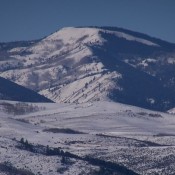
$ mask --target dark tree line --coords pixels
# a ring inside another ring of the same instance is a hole
[[[97,158],[93,158],[88,156],[82,157],[79,156],[66,151],[66,152],[64,151],[60,148],[54,148],[47,146],[46,147],[39,145],[33,145],[26,140],[24,140],[23,137],[20,141],[23,147],[22,148],[32,152],[43,154],[47,156],[61,156],[61,163],[65,165],[70,165],[71,163],[70,159],[73,158],[77,160],[80,160],[85,161],[92,165],[97,166],[101,167],[100,168],[99,172],[94,172],[95,175],[99,175],[99,173],[101,173],[100,175],[114,175],[117,173],[121,174],[122,175],[138,175],[138,174],[124,166],[119,164],[103,160]]]

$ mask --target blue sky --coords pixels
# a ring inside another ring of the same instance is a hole
[[[71,26],[115,26],[125,28],[144,33],[175,43],[175,0],[0,0],[0,42],[8,41],[25,40],[37,39],[46,36],[62,27]]]

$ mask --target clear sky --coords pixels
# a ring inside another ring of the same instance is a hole
[[[9,41],[24,40],[37,39],[46,36],[62,27],[71,26],[115,26],[125,28],[144,33],[175,43],[175,0],[0,0],[0,42]]]

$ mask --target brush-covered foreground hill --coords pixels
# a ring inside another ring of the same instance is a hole
[[[42,175],[55,175],[59,174],[68,175],[102,175],[107,174],[114,175],[118,174],[123,175],[154,175],[158,174],[169,175],[173,175],[175,171],[175,116],[167,113],[158,112],[112,102],[98,102],[78,104],[36,103],[22,103],[14,102],[0,101],[0,174],[7,175],[17,174]],[[9,110],[8,105],[14,106],[13,111]],[[17,115],[13,115],[20,112],[24,112]],[[35,110],[30,111],[31,107]]]

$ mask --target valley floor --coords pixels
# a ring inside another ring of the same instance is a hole
[[[175,115],[166,113],[162,113],[131,106],[110,102],[102,102],[78,104],[50,104],[52,103],[32,104],[35,108],[37,105],[37,110],[30,113],[24,113],[20,115],[14,115],[14,111],[8,110],[4,110],[4,102],[0,101],[0,175],[13,174],[12,171],[16,172],[16,174],[57,175],[55,174],[78,175],[119,174],[162,174],[166,175],[175,174]],[[15,105],[16,102],[5,102]]]

